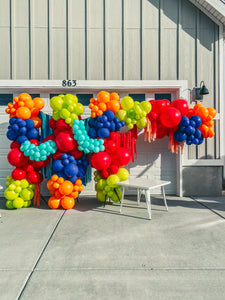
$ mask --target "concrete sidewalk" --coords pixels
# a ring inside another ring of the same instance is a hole
[[[74,209],[68,211],[48,209],[47,204],[43,200],[40,209],[35,207],[11,211],[4,209],[5,200],[0,201],[0,239],[1,243],[0,252],[0,300],[19,299],[102,299],[211,299],[225,299],[225,198],[211,198],[196,199],[167,196],[169,212],[166,212],[161,196],[155,196],[152,200],[152,221],[147,220],[148,214],[144,200],[138,208],[134,196],[124,201],[123,214],[119,214],[119,204],[102,206],[95,198],[80,196],[80,203],[76,205]]]

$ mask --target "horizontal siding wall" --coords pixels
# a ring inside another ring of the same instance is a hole
[[[2,42],[0,49],[0,79],[48,79],[127,80],[132,79],[136,80],[187,79],[191,90],[203,80],[210,91],[209,95],[204,96],[204,105],[215,107],[219,112],[218,75],[218,26],[187,0],[56,0],[19,0],[0,0],[0,37]],[[216,136],[197,148],[193,146],[189,147],[189,158],[219,158],[219,123],[218,120],[215,127]]]

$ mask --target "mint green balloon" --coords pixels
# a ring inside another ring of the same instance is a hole
[[[64,102],[62,98],[58,96],[54,96],[54,97],[50,99],[50,105],[53,110],[57,111],[61,110]]]
[[[10,190],[7,188],[4,193],[4,197],[8,200],[13,200],[15,199],[20,195],[14,191]]]
[[[26,188],[22,190],[20,194],[20,196],[23,200],[27,201],[32,199],[34,195],[34,193],[32,189]]]
[[[133,109],[134,103],[134,102],[132,98],[128,96],[124,96],[126,97],[123,97],[121,101],[121,105],[122,109],[126,110],[127,111],[131,109],[132,107]]]
[[[98,191],[96,195],[97,199],[102,202],[105,202],[107,198],[106,194],[105,196],[104,193],[102,191]]]
[[[124,181],[128,179],[129,178],[129,174],[128,170],[124,168],[120,168],[116,175],[119,177],[120,181]]]
[[[14,209],[13,202],[14,201],[9,201],[9,199],[6,203],[6,207],[9,209]]]
[[[109,186],[115,186],[118,181],[119,183],[120,179],[117,175],[112,174],[114,175],[110,175],[107,179],[106,181]]]
[[[13,200],[13,204],[14,208],[17,208],[18,209],[23,207],[24,205],[24,200],[21,198],[19,197]]]

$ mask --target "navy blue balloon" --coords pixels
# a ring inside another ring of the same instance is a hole
[[[17,141],[19,145],[20,143],[20,145],[29,139],[27,137],[23,135],[24,136],[18,136]]]
[[[101,128],[105,127],[104,124],[104,123],[98,121],[96,125],[97,128]]]
[[[180,126],[179,129],[179,131],[185,133],[186,131],[186,127],[184,126]]]
[[[191,120],[190,121],[190,126],[194,127],[195,129],[196,125],[195,121]]]
[[[112,132],[116,130],[116,127],[114,122],[111,122],[111,124],[109,130]]]
[[[204,142],[204,138],[201,134],[201,137],[198,139],[199,141],[198,145],[202,144]]]
[[[103,123],[110,121],[109,120],[109,118],[107,117],[108,116],[103,114],[103,116],[101,116],[101,119]]]
[[[183,116],[181,119],[180,124],[179,122],[179,126],[183,126],[187,127],[188,126],[190,122],[188,117]]]
[[[175,141],[179,142],[183,142],[187,139],[187,135],[186,134],[179,131],[177,131],[174,133],[174,137]]]
[[[68,179],[66,175],[62,172],[57,172],[56,175],[59,175],[57,176],[62,177],[66,180]]]
[[[186,138],[192,141],[195,137],[193,136],[195,135],[190,135]]]
[[[27,128],[25,127],[21,127],[19,130],[19,134],[24,135],[26,135],[27,131]]]
[[[199,139],[195,138],[192,140],[192,142],[193,144],[198,145],[199,143]]]
[[[55,172],[59,172],[63,170],[64,169],[64,165],[63,165],[61,160],[57,160],[53,161],[52,167]]]
[[[74,157],[72,156],[71,156],[67,159],[69,159],[69,161],[76,164],[76,161]]]
[[[33,120],[29,119],[27,119],[25,120],[26,124],[26,126],[29,130],[30,129],[34,128],[34,124],[35,125]]]
[[[103,114],[103,116],[107,116],[108,120],[108,121],[112,121],[114,118],[114,113],[110,110],[106,110]]]
[[[198,128],[202,123],[202,121],[200,117],[196,115],[194,115],[189,119],[192,120],[196,123],[196,128]]]
[[[95,125],[95,119],[94,118],[90,118],[88,122],[88,123],[90,127],[94,127]]]
[[[200,130],[196,128],[195,131],[194,137],[199,139],[202,135]]]
[[[107,121],[105,122],[104,123],[104,128],[110,128],[111,124],[111,122]]]
[[[192,140],[188,140],[190,139],[186,140],[186,144],[189,145],[193,144],[192,143]]]
[[[71,177],[68,179],[74,184],[78,178],[77,175],[75,175]]]
[[[110,134],[110,133],[109,129],[105,128],[100,128],[99,130],[98,128],[97,134],[99,137],[103,139],[108,137]]]
[[[90,128],[90,130],[88,132],[89,137],[93,139],[97,137],[97,132],[95,128]]]
[[[115,126],[117,131],[120,131],[122,127],[120,123],[117,123],[116,126]]]
[[[16,117],[12,117],[12,119],[11,117],[9,121],[10,125],[13,125],[16,121],[18,118]]]
[[[27,133],[27,137],[29,140],[32,139],[36,139],[38,136],[38,130],[35,128],[30,129]]]
[[[76,164],[71,163],[67,165],[66,165],[64,169],[64,172],[67,177],[71,177],[75,175],[77,175],[79,170]]]
[[[189,135],[191,135],[195,133],[195,128],[189,125],[186,129],[186,133]]]
[[[68,154],[64,153],[61,155],[62,160],[63,159],[67,159],[69,157]]]
[[[122,127],[125,126],[125,122],[123,121],[120,122],[120,123]]]
[[[13,141],[16,140],[17,136],[17,134],[11,129],[8,130],[6,135],[8,139]]]
[[[15,123],[14,125],[13,123],[12,129],[17,133],[18,133],[20,128],[19,129],[19,125]]]

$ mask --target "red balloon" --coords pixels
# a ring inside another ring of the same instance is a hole
[[[181,119],[181,115],[180,111],[173,107],[169,107],[166,111],[161,114],[160,119],[163,125],[170,128],[170,127],[174,127],[178,125]]]
[[[106,179],[108,178],[110,174],[109,173],[107,170],[103,170],[99,172],[101,173],[100,174],[101,178]]]
[[[74,150],[69,153],[73,156],[74,156],[74,157],[76,160],[82,157],[83,153],[83,151],[81,151],[78,149],[76,149],[76,146]]]
[[[28,182],[32,184],[39,183],[40,183],[42,179],[41,174],[36,171],[32,171],[28,173],[27,172],[26,178]]]
[[[21,167],[27,163],[28,161],[28,157],[24,156],[23,152],[22,152],[17,148],[12,149],[10,152],[9,152],[7,156],[8,162],[12,165],[17,167]]]
[[[16,142],[18,141],[13,141],[10,145],[11,150],[12,149],[16,148],[20,149],[20,147],[21,145]]]
[[[148,117],[153,120],[156,120],[158,118],[158,114],[156,112],[152,111],[148,114]]]
[[[109,174],[117,174],[118,170],[119,172],[119,167],[117,165],[113,165],[113,163],[108,169]]]
[[[32,161],[32,166],[37,169],[40,169],[48,165],[50,161],[50,157],[49,155],[45,161]]]
[[[105,148],[105,150],[107,153],[111,153],[116,151],[116,149],[117,151],[119,147],[117,142],[113,140],[105,140],[104,144]]]
[[[30,172],[34,170],[34,168],[31,163],[33,162],[31,161],[29,161],[28,164],[24,165],[23,168],[24,169],[26,173]]]
[[[168,134],[169,130],[169,128],[164,126],[159,119],[157,122],[157,124],[156,139],[160,139],[164,137]]]
[[[103,151],[99,151],[101,152],[95,153],[93,154],[91,158],[91,163],[92,167],[100,171],[107,169],[110,166],[111,162],[111,158],[109,154]]]
[[[109,140],[118,141],[119,140],[120,142],[120,134],[119,133],[114,131],[115,132],[111,132],[109,138],[108,137]]]
[[[181,114],[181,116],[185,116],[187,113],[189,109],[188,102],[186,100],[182,99],[177,99],[175,100],[171,103],[171,107],[173,107],[179,110]]]
[[[168,107],[168,103],[167,105],[166,101],[162,100],[157,100],[155,103],[155,107],[154,111],[158,114],[160,114],[166,111]]]
[[[52,118],[51,118],[48,123],[50,128],[53,129],[57,128],[56,127],[56,121]]]
[[[30,143],[35,145],[38,146],[40,145],[40,142],[36,139],[32,139],[31,138]]]
[[[56,128],[62,130],[60,131],[65,131],[69,130],[69,131],[71,130],[71,126],[66,123],[64,119],[61,119],[57,121],[56,124]]]
[[[26,171],[25,173],[24,169],[17,168],[13,170],[11,175],[14,180],[21,180],[25,178],[26,176]]]
[[[55,141],[55,139],[54,135],[51,135],[47,136],[47,137],[43,139],[42,143],[43,143],[50,140]]]
[[[131,160],[131,156],[130,151],[125,148],[121,147],[117,150],[119,151],[114,152],[111,154],[111,158],[112,164],[117,165],[119,167],[125,166],[125,165],[129,164],[130,160]]]
[[[75,145],[74,142],[73,135],[67,132],[61,132],[56,136],[55,141],[56,145],[59,150],[63,152],[67,152],[72,151]]]

